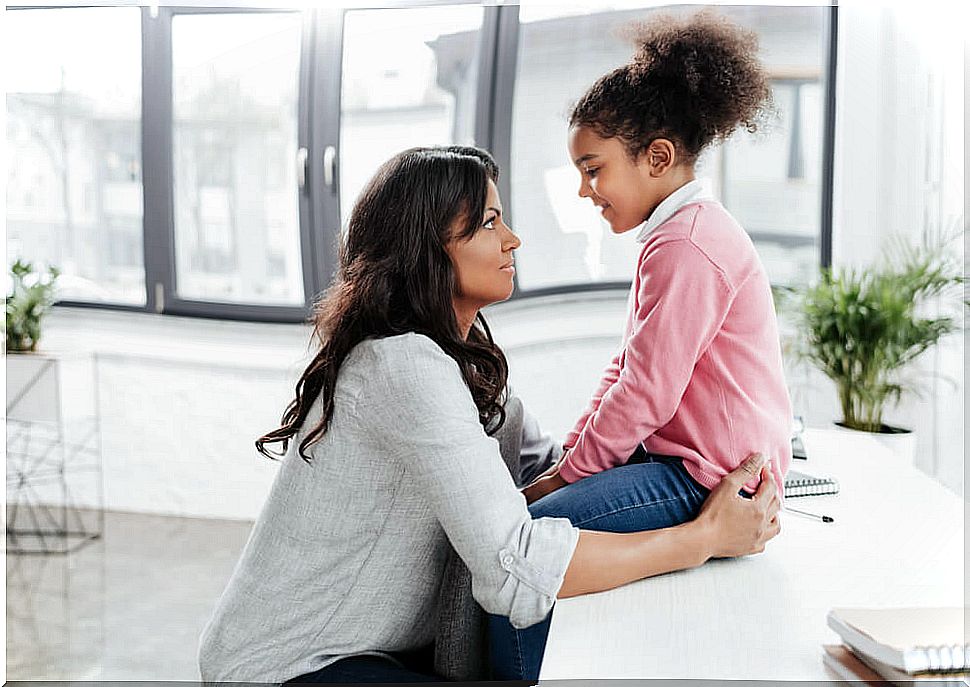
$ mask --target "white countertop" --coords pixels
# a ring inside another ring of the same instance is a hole
[[[557,601],[540,679],[645,678],[800,680],[830,680],[822,665],[822,644],[840,642],[825,623],[827,611],[837,606],[962,606],[964,602],[964,505],[959,497],[917,469],[894,461],[888,451],[869,435],[834,429],[807,429],[804,436],[809,460],[795,462],[794,468],[804,473],[835,476],[841,483],[840,495],[790,499],[789,506],[835,517],[829,525],[784,512],[781,534],[769,543],[764,554],[737,559],[711,561],[700,568],[658,576],[603,593]]]

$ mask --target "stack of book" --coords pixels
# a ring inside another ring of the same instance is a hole
[[[828,614],[827,623],[842,639],[843,645],[826,645],[823,657],[826,666],[843,680],[860,681],[872,684],[896,684],[931,683],[935,685],[970,685],[970,649],[964,626],[964,608],[903,608],[869,609],[848,608],[834,609]]]

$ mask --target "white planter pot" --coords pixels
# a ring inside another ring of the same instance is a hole
[[[895,427],[890,427],[895,432],[867,432],[847,428],[836,422],[835,427],[840,431],[868,437],[885,449],[895,463],[909,465],[914,465],[916,456],[917,444],[917,433],[911,430]]]
[[[6,353],[5,361],[6,381],[6,412],[9,418],[15,420],[60,422],[59,368],[59,359],[43,353],[26,352]]]

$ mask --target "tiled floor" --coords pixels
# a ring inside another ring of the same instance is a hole
[[[202,520],[108,512],[103,536],[68,554],[36,555],[7,554],[7,680],[199,680],[196,658],[197,639],[230,574],[252,526],[249,522]]]

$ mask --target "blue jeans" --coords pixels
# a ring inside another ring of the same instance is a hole
[[[534,502],[529,508],[532,517],[567,517],[577,527],[588,530],[616,532],[630,532],[660,529],[677,525],[694,519],[710,491],[690,477],[679,458],[646,455],[641,450],[625,465],[607,470],[564,487]],[[507,617],[489,614],[488,621],[489,652],[493,679],[537,681],[552,616],[551,611],[545,620],[520,631],[512,627]]]

